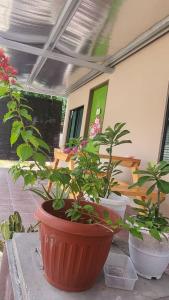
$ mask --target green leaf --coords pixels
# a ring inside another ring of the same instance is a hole
[[[22,126],[22,122],[18,121],[14,121],[12,127],[10,141],[11,145],[13,145],[18,139],[20,135],[23,124]]]
[[[109,218],[109,212],[106,210],[104,210],[103,213],[104,218],[107,219]]]
[[[123,131],[119,133],[116,137],[118,139],[123,136],[130,133],[130,131],[128,130],[123,130]]]
[[[6,222],[1,223],[0,230],[5,241],[6,240],[13,238],[12,237],[12,232],[10,230],[9,225],[9,221],[4,221]]]
[[[138,205],[146,207],[146,202],[142,200],[137,199],[133,199],[134,203],[136,203]]]
[[[153,228],[149,230],[150,233],[152,237],[160,241],[161,239],[160,234],[157,229]]]
[[[89,212],[90,213],[94,212],[94,207],[91,205],[85,205],[84,204],[83,209]]]
[[[23,104],[22,104],[19,106],[30,110],[33,111],[33,110],[30,106]]]
[[[151,180],[149,179],[152,177],[148,176],[143,176],[139,178],[138,181],[138,185],[141,186],[145,184],[143,183],[145,183]]]
[[[21,98],[21,93],[22,92],[18,91],[14,90],[16,91],[12,91],[12,96],[18,101],[16,102],[20,102]]]
[[[29,138],[30,143],[37,149],[38,149],[39,145],[39,144],[38,140],[36,136],[31,135]]]
[[[38,142],[40,147],[46,149],[49,153],[50,149],[46,142],[45,142],[41,139],[40,138],[36,138],[37,142]]]
[[[14,101],[9,101],[7,104],[8,109],[13,111],[14,110],[16,109],[16,102]]]
[[[169,182],[168,182],[164,180],[161,179],[157,181],[157,186],[160,191],[161,192],[167,194],[169,193]]]
[[[21,135],[24,141],[27,142],[28,142],[30,138],[32,135],[32,131],[30,130],[23,130],[21,133]]]
[[[4,115],[3,120],[4,123],[10,119],[12,119],[15,115],[10,111],[8,112]]]
[[[44,200],[44,201],[49,200],[51,199],[47,199],[47,197],[44,193],[44,192],[38,189],[34,188],[30,188],[29,190],[36,194]]]
[[[41,153],[38,152],[33,155],[34,160],[38,162],[41,166],[44,166],[46,162],[46,158],[45,155],[44,155]]]
[[[138,187],[138,182],[135,183],[128,186],[128,189],[131,189],[135,187]]]
[[[36,180],[36,176],[32,173],[29,173],[25,175],[24,178],[24,183],[25,185],[34,184]]]
[[[55,199],[54,201],[53,199],[53,204],[52,205],[54,209],[54,210],[58,210],[64,207],[64,200],[62,199]]]
[[[115,144],[118,145],[129,143],[132,143],[132,141],[130,140],[126,140],[118,142]]]
[[[148,189],[146,193],[148,195],[150,195],[153,191],[155,189],[156,183],[154,184],[150,187]]]
[[[30,121],[32,121],[32,117],[28,112],[26,109],[21,109],[20,111],[20,115],[26,119]]]
[[[22,144],[18,146],[17,149],[17,154],[19,158],[23,161],[27,160],[28,159],[33,155],[33,151],[31,146],[26,144]]]
[[[8,86],[0,86],[0,97],[6,95],[8,92]]]
[[[134,228],[130,228],[129,230],[132,235],[138,238],[143,240],[143,238],[142,233],[138,230],[140,229]]]
[[[34,129],[32,130],[36,131],[36,132],[40,137],[41,135],[41,134],[39,130],[34,126],[33,125],[29,125],[28,127]]]

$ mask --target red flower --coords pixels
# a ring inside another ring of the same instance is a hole
[[[4,56],[4,50],[2,49],[0,49],[0,56]]]
[[[7,81],[9,81],[9,77],[8,74],[4,73],[3,75],[2,73],[2,80],[9,82]]]
[[[17,70],[12,67],[13,66],[6,65],[4,68],[5,70],[8,74],[9,75],[15,76],[17,74]]]
[[[9,64],[9,57],[5,55],[3,49],[0,49],[0,80],[6,82],[10,83],[11,84],[16,84],[15,75],[17,75],[17,70],[11,66]]]

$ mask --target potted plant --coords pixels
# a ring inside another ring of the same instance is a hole
[[[136,199],[134,201],[137,205],[135,209],[136,215],[128,217],[124,225],[125,228],[129,230],[129,250],[131,258],[135,266],[137,273],[143,277],[149,279],[153,278],[160,279],[167,266],[169,263],[169,245],[168,241],[169,235],[169,219],[160,213],[160,207],[162,200],[161,194],[169,194],[169,182],[163,179],[163,177],[169,174],[169,163],[164,161],[160,161],[159,163],[149,163],[146,170],[138,170],[136,173],[141,175],[136,183],[130,187],[137,186],[141,187],[145,184],[150,183],[152,184],[147,188],[147,195],[150,195],[155,188],[157,188],[157,200],[154,204],[151,199],[144,201]]]
[[[128,130],[124,129],[125,123],[117,123],[111,128],[112,127],[107,127],[104,133],[97,134],[95,138],[94,137],[94,142],[96,146],[105,146],[108,157],[107,161],[103,162],[101,169],[104,173],[103,179],[104,183],[101,195],[101,203],[104,205],[113,209],[123,218],[125,213],[127,201],[127,197],[123,195],[121,197],[120,193],[116,192],[112,193],[112,188],[118,185],[118,181],[114,178],[119,174],[123,172],[118,168],[120,161],[114,161],[112,160],[113,148],[122,144],[129,143],[132,141],[128,139],[124,139],[125,136],[130,133]]]
[[[75,159],[76,168],[71,172],[68,168],[61,168],[57,170],[53,170],[47,167],[45,163],[48,158],[49,147],[43,140],[37,128],[33,126],[32,121],[31,110],[22,96],[22,92],[16,81],[16,72],[9,64],[8,59],[2,51],[0,51],[0,95],[8,97],[8,111],[3,118],[5,123],[8,119],[13,120],[10,141],[12,146],[20,139],[21,143],[17,146],[16,150],[19,160],[17,164],[12,167],[10,171],[15,181],[21,176],[23,177],[25,186],[34,185],[38,181],[49,180],[53,182],[53,188],[50,194],[42,183],[42,189],[30,188],[35,192],[39,194],[45,201],[38,209],[36,213],[36,217],[40,223],[40,228],[41,248],[45,275],[48,281],[53,285],[61,289],[69,291],[79,291],[84,290],[92,286],[101,270],[106,259],[110,248],[113,234],[119,229],[115,223],[119,218],[115,212],[98,204],[100,189],[102,186],[102,178],[98,178],[99,158],[97,155],[87,152],[84,148],[84,144],[81,140],[79,145],[80,149],[77,153]],[[93,202],[86,202],[82,196],[86,193],[90,194]],[[72,195],[72,199],[67,199],[70,192]]]

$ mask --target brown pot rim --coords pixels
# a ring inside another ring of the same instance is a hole
[[[89,236],[93,237],[95,236],[99,237],[104,236],[110,236],[118,232],[120,230],[118,229],[113,232],[106,228],[98,224],[86,224],[74,222],[60,218],[56,216],[54,216],[45,210],[44,207],[45,206],[47,202],[43,202],[37,209],[35,213],[35,218],[49,227],[56,229],[59,231],[64,232],[68,232],[72,234],[84,236]],[[119,215],[111,209],[102,205],[94,203],[89,203],[99,209],[102,208],[108,210],[111,217],[115,221],[119,219],[120,219]],[[47,203],[51,202],[53,201],[47,201],[49,202]],[[71,199],[68,200],[71,201]]]

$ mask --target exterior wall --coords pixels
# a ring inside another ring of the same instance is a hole
[[[64,137],[67,129],[68,114],[69,110],[81,105],[84,105],[84,112],[81,132],[81,136],[83,136],[85,125],[87,109],[90,91],[93,88],[107,80],[109,80],[107,99],[103,127],[103,129],[116,122],[127,122],[127,129],[131,130],[130,139],[132,140],[132,144],[125,144],[118,147],[113,154],[117,155],[128,156],[133,156],[142,160],[142,167],[149,161],[155,161],[158,159],[163,128],[168,86],[169,74],[168,62],[169,44],[169,34],[166,35],[157,40],[119,64],[116,67],[113,73],[108,75],[106,74],[100,76],[74,92],[69,96],[67,112],[64,129]],[[102,148],[100,152],[104,152]]]

